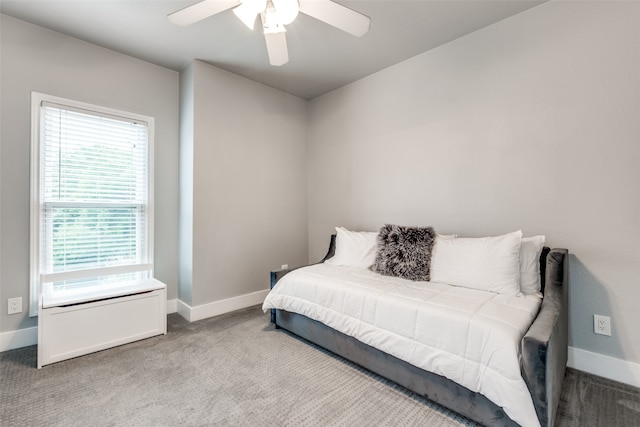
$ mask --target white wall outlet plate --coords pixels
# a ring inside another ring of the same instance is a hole
[[[611,336],[611,330],[610,317],[606,316],[598,315],[594,315],[594,333],[604,335]]]
[[[12,314],[21,313],[22,311],[22,297],[17,297],[19,298],[12,298],[8,299],[8,314]]]

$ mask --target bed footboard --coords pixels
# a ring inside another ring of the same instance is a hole
[[[553,426],[558,408],[567,361],[568,341],[568,291],[567,276],[568,251],[564,249],[552,249],[546,257],[545,282],[544,296],[540,311],[534,322],[522,340],[522,371],[523,377],[530,391],[538,417],[542,426]]]
[[[270,289],[272,289],[280,279],[290,272],[297,268],[293,268],[291,269],[283,269],[271,271],[270,276]],[[319,263],[321,263],[335,255],[336,239],[336,234],[332,234],[331,236],[329,248],[326,255],[324,257]],[[276,329],[280,327],[276,321],[276,310],[271,308],[271,314],[270,321],[276,325]]]

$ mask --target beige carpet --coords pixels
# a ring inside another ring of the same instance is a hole
[[[253,308],[191,324],[175,314],[169,315],[169,334],[36,369],[36,346],[0,353],[0,426],[195,426],[218,425],[311,426],[474,426],[471,422],[356,366],[273,327],[259,308]],[[569,370],[558,423],[562,426],[638,425],[640,394],[638,390],[602,380]],[[589,400],[595,394],[598,406]]]

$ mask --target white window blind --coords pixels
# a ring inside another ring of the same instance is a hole
[[[150,277],[152,273],[152,254],[150,229],[152,217],[149,200],[150,186],[150,131],[148,122],[98,107],[94,108],[38,99],[39,107],[38,157],[37,216],[38,250],[36,256],[37,271],[32,271],[32,286],[35,278],[40,291],[46,283],[56,292],[90,286],[102,286]]]

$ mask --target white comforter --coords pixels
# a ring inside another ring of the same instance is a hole
[[[531,324],[539,309],[541,297],[533,295],[508,296],[432,282],[416,282],[377,274],[367,270],[324,264],[318,264],[296,270],[283,277],[268,295],[263,305],[263,310],[275,308],[301,314],[325,324],[360,341],[416,366],[448,378],[474,391],[479,392],[504,409],[510,418],[523,426],[539,426],[532,400],[521,374],[519,360],[521,339]]]

